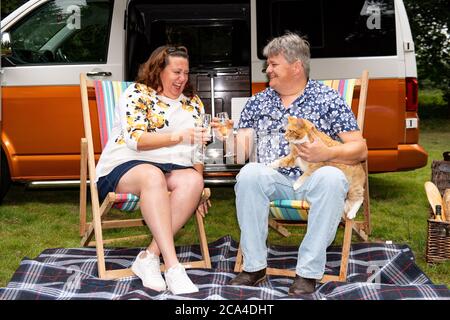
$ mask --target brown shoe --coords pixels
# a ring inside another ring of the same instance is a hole
[[[254,286],[261,282],[265,280],[266,276],[266,268],[263,269],[255,272],[249,272],[243,271],[241,272],[234,278],[229,282],[229,285],[237,285]]]
[[[316,283],[316,279],[312,279],[304,278],[298,275],[297,274],[292,285],[290,286],[289,291],[289,295],[308,294],[313,293],[315,290]]]

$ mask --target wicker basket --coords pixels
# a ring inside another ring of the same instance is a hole
[[[437,160],[433,160],[431,170],[432,168],[432,174],[431,181],[436,185],[439,190],[441,194],[442,197],[444,194],[445,189],[449,189],[450,187],[450,161],[441,160],[441,161]]]
[[[426,262],[431,263],[442,262],[450,259],[450,222],[438,221],[432,219],[428,219],[427,245],[426,248]]]
[[[439,221],[429,218],[428,221],[427,242],[426,251],[426,262],[431,263],[442,262],[450,259],[450,222],[446,221]],[[440,161],[434,160],[432,163],[432,181],[438,188],[442,196],[444,193],[445,189],[450,188],[450,161]],[[444,155],[445,160],[448,155],[447,151]],[[430,207],[430,217],[432,212]]]

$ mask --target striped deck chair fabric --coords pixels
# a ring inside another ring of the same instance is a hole
[[[270,211],[273,218],[282,220],[301,221],[307,221],[309,206],[308,202],[301,200],[275,200],[270,203]]]
[[[101,145],[103,150],[105,147],[114,122],[114,111],[119,98],[122,93],[132,82],[113,81],[109,81],[96,80],[94,83],[98,113],[100,134],[101,138]]]
[[[270,216],[277,220],[300,221],[307,221],[308,214],[309,210],[309,206],[308,202],[300,200],[275,200],[270,203]],[[336,90],[342,96],[349,107],[352,105],[353,93],[356,82],[356,79],[344,79],[340,80],[324,80],[318,81]]]
[[[99,126],[102,150],[106,145],[110,133],[114,123],[114,112],[120,96],[122,93],[132,82],[118,81],[111,81],[95,80],[94,84],[96,96],[97,107],[99,122]],[[113,207],[124,211],[133,211],[137,209],[139,202],[139,197],[133,194],[126,194],[116,193],[116,199]]]
[[[353,93],[356,81],[356,79],[343,79],[339,80],[324,80],[318,81],[334,89],[339,92],[339,93],[344,99],[348,106],[351,107],[352,103]]]

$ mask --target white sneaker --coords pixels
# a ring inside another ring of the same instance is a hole
[[[192,282],[186,273],[184,266],[180,264],[178,264],[165,271],[165,277],[167,284],[168,288],[172,293],[177,295],[180,294],[184,294],[197,292],[200,290]]]
[[[162,276],[160,269],[160,261],[159,257],[152,253],[146,250],[139,253],[132,265],[131,269],[142,281],[144,286],[157,291],[161,291],[166,290],[166,284]],[[144,258],[140,257],[145,253],[148,255]]]

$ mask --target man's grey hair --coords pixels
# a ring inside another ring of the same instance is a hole
[[[263,55],[267,58],[279,54],[283,54],[288,63],[293,63],[300,60],[302,62],[305,73],[305,77],[309,79],[310,67],[310,46],[308,42],[297,34],[289,32],[281,36],[277,37],[273,39],[264,47],[263,51]]]

